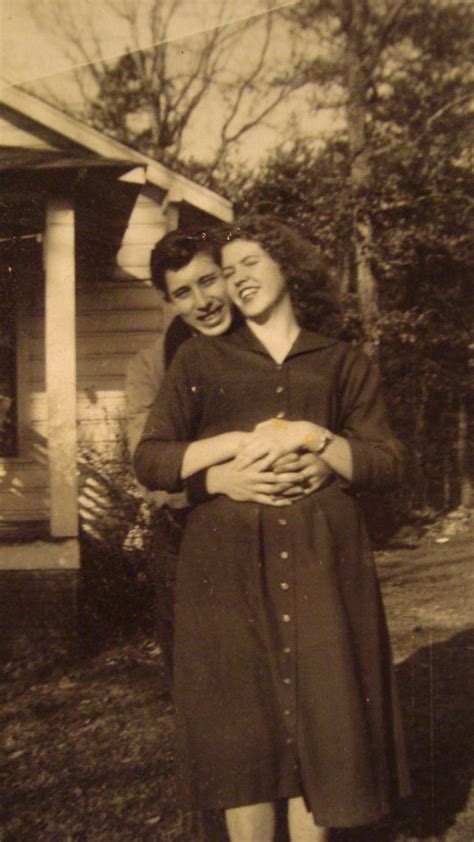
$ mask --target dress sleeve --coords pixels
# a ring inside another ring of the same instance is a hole
[[[189,340],[178,351],[169,370],[166,374],[161,388],[153,404],[141,439],[136,449],[134,457],[134,467],[138,481],[150,489],[160,489],[172,492],[182,490],[181,469],[184,453],[189,444],[197,437],[197,430],[200,413],[200,392],[193,373],[194,340]]]
[[[382,394],[377,367],[362,353],[351,350],[344,363],[341,374],[340,396],[341,400],[340,434],[347,438],[351,448],[353,460],[353,474],[352,485],[374,491],[391,488],[399,482],[403,474],[405,459],[403,449],[399,441],[395,438],[388,421],[384,399]]]

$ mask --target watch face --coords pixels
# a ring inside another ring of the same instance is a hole
[[[332,441],[333,437],[333,436],[329,431],[325,431],[321,442],[316,452],[317,453],[322,453],[330,442]]]

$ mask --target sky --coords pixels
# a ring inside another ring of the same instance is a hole
[[[59,43],[40,32],[30,12],[31,0],[0,0],[0,75],[5,83],[15,84],[35,81],[38,77],[52,76],[66,72],[70,69],[72,63],[65,56]],[[217,21],[217,12],[220,6],[220,0],[183,0],[182,6],[172,23],[170,30],[170,39],[177,39],[189,36],[207,27],[211,28]],[[102,5],[103,13],[99,23],[99,32],[102,48],[106,57],[118,56],[127,48],[127,31],[115,17],[113,27],[106,7]],[[263,12],[268,8],[267,0],[227,0],[227,8],[223,23],[232,23]],[[269,4],[271,8],[294,5],[299,0],[275,0]],[[83,0],[84,8],[102,8],[96,0]],[[59,10],[66,0],[42,0],[54,4]],[[144,32],[141,44],[143,48],[151,45]]]
[[[71,1],[78,15],[93,11],[101,50],[105,58],[117,57],[130,46],[130,31],[115,15],[112,21],[108,5],[94,0],[44,0],[39,4],[33,0],[0,0],[0,85],[35,83],[40,79],[54,91],[74,99],[77,93],[71,82],[73,61],[64,52],[65,44],[40,29],[31,13],[31,3],[35,2],[36,13],[41,14],[42,3],[51,4],[57,11],[66,10]],[[217,24],[229,24],[263,13],[270,8],[295,5],[300,0],[226,0],[224,17],[218,22],[218,14],[222,7],[222,0],[181,0],[178,13],[172,21],[169,31],[169,40],[192,39],[192,35]],[[240,143],[237,151],[240,160],[250,165],[255,164],[274,146],[281,141],[289,114],[283,108],[277,118],[246,136]],[[304,98],[294,100],[299,119],[307,132],[315,137],[333,129],[333,114],[321,114],[314,120],[309,113]],[[212,113],[203,111],[200,116],[201,123],[188,141],[188,152],[201,159],[207,157],[203,139],[209,144],[212,133]],[[137,35],[142,48],[150,46],[150,27],[144,27]],[[137,0],[139,9],[145,12],[151,0]]]

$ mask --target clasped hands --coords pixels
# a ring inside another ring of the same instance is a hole
[[[236,433],[236,455],[234,459],[209,469],[207,475],[207,486],[210,493],[221,493],[237,501],[254,502],[277,506],[291,505],[295,500],[312,493],[325,481],[332,471],[310,448],[317,439],[317,426],[307,422],[289,422],[278,419],[271,419],[257,425],[252,433]]]

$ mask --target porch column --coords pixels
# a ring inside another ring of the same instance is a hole
[[[52,537],[72,537],[78,535],[76,397],[76,337],[75,314],[75,220],[73,202],[67,198],[49,197],[46,219],[45,260],[46,291],[45,298],[45,336],[46,388],[48,419],[48,447],[51,506],[50,511],[50,528]]]

